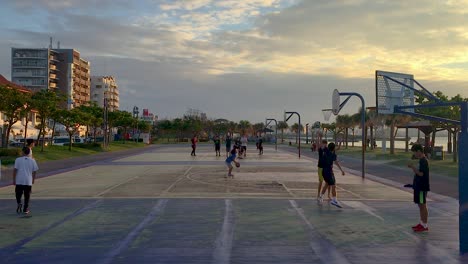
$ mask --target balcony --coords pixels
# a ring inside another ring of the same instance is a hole
[[[56,83],[51,83],[53,82],[49,83],[49,88],[57,88],[57,87]]]

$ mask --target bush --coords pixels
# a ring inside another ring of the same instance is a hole
[[[16,157],[21,156],[21,148],[0,148],[0,157]]]
[[[101,149],[102,147],[103,146],[99,143],[90,142],[92,143],[75,144],[73,144],[73,147],[77,148],[92,149]]]

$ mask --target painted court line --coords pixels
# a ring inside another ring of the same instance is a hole
[[[234,225],[235,227],[234,219],[234,215],[232,207],[232,201],[229,199],[225,199],[225,211],[223,224],[221,232],[217,238],[213,255],[212,264],[226,264],[230,263],[231,254],[233,242],[234,234]]]
[[[123,185],[140,177],[140,175],[136,175],[138,176],[133,177],[115,185],[101,192],[94,196],[94,197],[98,197],[102,196],[107,193]],[[149,169],[143,172],[145,174],[153,169]]]
[[[123,250],[127,248],[130,244],[141,232],[145,227],[147,225],[152,221],[158,216],[163,213],[168,201],[167,199],[161,199],[152,209],[142,222],[141,222],[128,234],[124,240],[120,241],[117,246],[112,249],[99,263],[104,264],[112,263],[113,259],[120,254]]]
[[[308,227],[309,231],[310,242],[309,245],[316,254],[322,261],[323,263],[346,264],[350,264],[350,263],[343,254],[342,255],[333,244],[327,239],[319,234],[304,214],[302,209],[298,206],[295,200],[289,200],[290,204],[307,227]]]
[[[9,257],[15,256],[15,254],[12,254],[20,249],[25,245],[31,241],[39,237],[48,231],[83,213],[96,207],[103,201],[101,200],[97,200],[76,211],[62,219],[40,230],[33,235],[22,240],[10,246],[4,248],[3,250],[6,255],[7,256],[3,256],[3,259],[7,259]]]

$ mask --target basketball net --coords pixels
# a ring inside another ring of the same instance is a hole
[[[325,121],[329,121],[330,118],[332,113],[332,109],[322,109],[322,111],[324,118]]]

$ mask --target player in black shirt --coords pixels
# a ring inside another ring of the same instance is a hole
[[[426,199],[427,193],[430,189],[429,178],[429,166],[428,161],[424,153],[423,148],[420,144],[414,144],[411,149],[415,157],[419,159],[419,165],[417,169],[413,164],[408,164],[408,167],[411,168],[414,173],[413,185],[414,195],[414,202],[418,205],[420,214],[420,223],[412,227],[414,232],[423,232],[428,231],[428,211]]]

